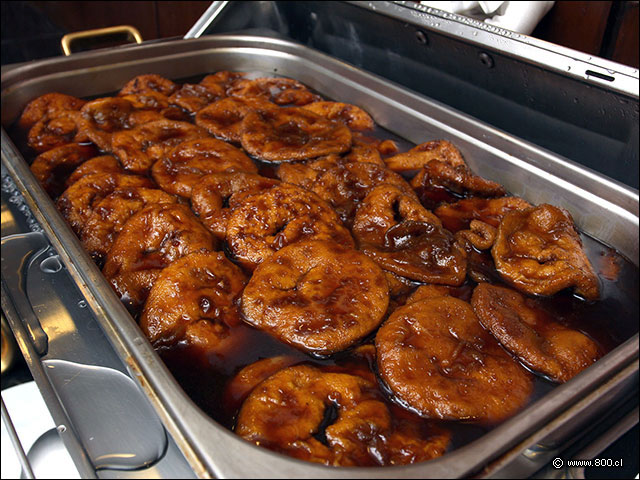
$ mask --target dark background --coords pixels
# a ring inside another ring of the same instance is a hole
[[[60,40],[65,33],[125,24],[132,25],[139,30],[144,40],[150,40],[184,36],[211,3],[205,1],[2,1],[2,65],[61,55]],[[558,1],[541,21],[531,36],[638,68],[638,9],[639,1]]]

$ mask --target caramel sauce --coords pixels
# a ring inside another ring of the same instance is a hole
[[[310,364],[325,370],[356,374],[363,371],[376,372],[375,358],[371,355],[363,357],[355,348],[335,355],[330,358],[315,358],[300,352],[247,325],[236,327],[246,330],[246,342],[243,349],[227,354],[223,359],[218,354],[205,359],[199,353],[180,344],[159,351],[160,355],[187,393],[208,415],[227,428],[233,429],[239,406],[225,404],[225,388],[240,369],[260,359],[285,355],[296,358],[295,363]],[[602,298],[597,302],[586,302],[567,291],[548,298],[536,297],[529,300],[543,315],[586,334],[596,342],[604,355],[638,332],[637,318],[639,313],[637,300],[638,282],[638,269],[616,253],[617,260],[621,266],[618,277],[613,281],[600,275]],[[454,433],[449,451],[478,439],[494,427],[462,422],[444,422],[437,422]],[[396,399],[387,387],[378,380],[381,393],[392,413],[395,422],[401,420],[394,415],[398,405],[408,411],[413,421],[427,428],[427,421],[421,418],[409,407]],[[528,405],[543,397],[557,386],[541,376],[535,376],[534,389]],[[594,258],[599,255],[611,255],[611,249],[590,237],[582,236],[588,256]],[[469,302],[475,283],[469,279],[463,286],[449,288],[450,295]],[[371,345],[375,336],[374,332],[361,345]],[[194,365],[201,365],[201,369],[194,369]]]

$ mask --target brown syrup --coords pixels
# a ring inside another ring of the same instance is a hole
[[[286,355],[295,358],[294,363],[307,363],[323,369],[348,373],[377,372],[374,355],[356,354],[354,348],[327,358],[315,358],[282,343],[248,325],[242,324],[233,327],[235,333],[244,336],[243,347],[232,352],[207,355],[182,343],[157,348],[159,354],[184,390],[201,409],[226,428],[233,429],[239,406],[225,401],[225,389],[230,380],[244,367],[264,358]],[[638,332],[638,268],[611,248],[583,234],[583,244],[588,257],[599,275],[602,298],[596,302],[586,302],[566,290],[550,298],[534,298],[530,301],[550,317],[591,337],[599,346],[603,355],[611,351]],[[453,432],[449,452],[479,438],[494,427],[462,422],[436,422],[441,426]],[[388,404],[395,422],[410,420],[428,427],[428,423],[396,399],[388,388],[379,381],[380,394]],[[400,152],[410,150],[414,145],[377,125],[373,132],[369,132],[370,140],[390,140],[396,143]],[[26,145],[26,134],[13,125],[8,131],[29,165],[37,155]],[[534,388],[528,406],[543,397],[558,385],[535,375]],[[478,253],[476,261],[481,265],[482,273],[492,282],[499,283],[499,275],[495,271],[491,257],[486,253]],[[463,286],[450,289],[452,295],[466,301],[470,300],[475,282],[468,280]],[[453,193],[434,190],[425,195],[428,204],[455,197]],[[257,162],[261,175],[276,179],[277,165]],[[176,82],[197,83],[204,75]],[[375,332],[365,339],[361,344],[373,344]],[[409,295],[395,299],[401,306]],[[403,407],[401,416],[393,413],[398,412],[398,406]],[[250,74],[253,78],[270,74]],[[409,172],[410,176],[418,172]]]
[[[326,370],[349,372],[356,374],[363,369],[376,372],[375,359],[357,354],[352,350],[325,359],[315,358],[298,351],[249,326],[241,325],[246,334],[245,347],[222,358],[215,355],[206,360],[200,357],[196,364],[201,363],[203,370],[193,369],[195,352],[190,352],[183,344],[160,351],[163,359],[185,390],[196,403],[216,421],[228,428],[233,428],[238,409],[228,407],[223,401],[225,386],[241,368],[263,358],[287,355],[297,357],[299,363],[307,363]],[[532,298],[533,304],[555,320],[582,332],[595,340],[604,355],[638,332],[638,305],[636,292],[638,288],[638,269],[616,253],[617,262],[621,265],[619,275],[614,281],[600,275],[602,298],[597,302],[586,302],[567,291],[549,298]],[[461,422],[439,422],[443,427],[452,431],[453,435],[450,451],[479,438],[494,427]],[[528,406],[558,386],[540,376],[535,376],[533,391]],[[611,249],[591,238],[583,236],[584,248],[591,259],[601,255],[612,255]],[[466,301],[470,300],[476,282],[468,281],[462,286],[450,289],[452,295]],[[394,405],[406,406],[396,400],[386,386],[381,384],[380,389],[389,406]],[[415,422],[423,422],[427,429],[427,422],[412,411]],[[373,343],[373,334],[364,343]]]

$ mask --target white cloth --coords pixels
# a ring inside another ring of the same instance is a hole
[[[555,2],[551,1],[438,1],[421,1],[420,4],[445,11],[470,17],[498,27],[529,35],[539,22],[553,6]]]
[[[39,437],[49,430],[55,428],[55,424],[34,381],[32,381],[2,390],[2,396],[6,407],[26,454],[35,443]],[[64,449],[48,464],[39,463],[30,457],[36,478],[73,479],[79,479],[80,476],[69,454]],[[4,422],[1,422],[1,478],[20,478],[22,469]]]

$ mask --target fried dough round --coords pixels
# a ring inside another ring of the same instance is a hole
[[[27,143],[30,148],[37,152],[42,153],[57,147],[62,146],[75,141],[80,141],[77,138],[80,115],[79,111],[65,110],[47,114],[32,126],[27,135]]]
[[[257,173],[257,167],[242,151],[223,141],[209,137],[183,141],[170,151],[166,156],[155,163],[151,169],[152,176],[158,185],[167,192],[187,198],[191,197],[193,187],[203,177],[208,174],[229,171],[243,171]]]
[[[153,92],[157,92],[169,97],[178,87],[174,82],[159,75],[155,74],[143,74],[135,77],[125,84],[123,88],[119,91],[119,96]]]
[[[276,251],[290,244],[311,239],[333,241],[348,247],[353,247],[354,243],[350,233],[341,223],[334,211],[324,202],[313,193],[291,184],[282,183],[260,192],[242,194],[242,202],[234,208],[230,214],[227,224],[226,241],[235,259],[246,268],[253,269]]]
[[[510,352],[519,358],[522,363],[532,370],[541,374],[556,382],[566,382],[599,359],[601,353],[596,343],[581,332],[567,327],[556,321],[521,294],[511,289],[481,282],[474,290],[471,303],[482,325]]]
[[[321,173],[310,186],[312,190],[333,207],[345,224],[350,225],[353,221],[357,206],[368,195],[371,190],[381,184],[390,184],[399,188],[404,194],[415,197],[415,193],[403,177],[383,166],[371,163],[355,162],[335,165]]]
[[[169,107],[169,100],[167,96],[156,91],[151,90],[145,92],[125,95],[120,98],[129,102],[134,110],[150,110],[159,112]]]
[[[371,116],[359,107],[353,105],[340,102],[321,101],[308,104],[302,107],[303,108],[330,120],[340,121],[353,130],[372,130],[375,124]]]
[[[566,288],[574,287],[575,293],[588,300],[595,300],[599,298],[599,282],[596,274],[582,247],[582,243],[569,211],[547,204],[531,208],[507,213],[499,225],[496,241],[491,251],[497,270],[505,281],[522,292],[538,295],[552,295]]]
[[[501,197],[506,195],[506,190],[500,184],[483,178],[474,174],[464,165],[453,166],[442,160],[433,160],[423,166],[420,171],[411,181],[411,185],[418,194],[423,204],[428,208],[433,208],[443,201],[449,203],[457,201],[462,197],[474,196],[489,197]]]
[[[320,100],[319,96],[309,91],[307,87],[301,83],[291,79],[285,78],[258,78],[253,80],[245,79],[240,79],[234,82],[232,86],[226,91],[229,96],[246,97],[261,97],[278,105],[303,105]]]
[[[300,162],[287,163],[283,163],[278,166],[277,175],[282,181],[295,184],[309,190],[313,190],[316,180],[328,170],[334,167],[344,166],[349,163],[372,163],[384,168],[385,165],[375,147],[358,142],[354,144],[348,154],[341,156],[334,154]],[[407,191],[411,189],[406,185]]]
[[[183,341],[190,345],[196,346],[208,352],[223,356],[227,351],[241,348],[243,337],[234,327],[238,326],[241,322],[235,301],[242,291],[246,283],[246,277],[239,268],[232,263],[220,252],[197,253],[190,254],[173,262],[160,273],[150,292],[140,319],[140,327],[154,346],[168,345]]]
[[[196,114],[195,120],[195,124],[205,129],[212,135],[223,140],[240,145],[242,133],[242,122],[245,116],[250,112],[274,109],[278,108],[276,105],[260,97],[228,97],[220,100],[216,101],[202,109]]]
[[[301,362],[300,356],[294,355],[278,355],[280,356],[263,358],[242,368],[224,387],[222,407],[231,415],[235,415],[239,410],[243,402],[255,387],[268,378],[277,372],[287,367]]]
[[[125,172],[117,158],[111,155],[101,155],[103,156],[94,157],[87,160],[76,168],[66,180],[66,184],[67,188],[84,176],[101,173],[114,174],[125,174]]]
[[[169,102],[180,107],[189,113],[194,114],[211,103],[224,96],[224,92],[217,88],[202,84],[191,84],[185,83],[168,98]]]
[[[342,351],[359,341],[374,330],[383,320],[389,301],[387,281],[381,269],[363,254],[330,241],[306,241],[293,244],[276,252],[256,269],[242,296],[242,312],[245,320],[250,324],[297,348],[310,353],[326,355]]]
[[[151,188],[154,184],[147,178],[135,175],[128,175],[116,173],[98,173],[82,177],[66,189],[58,199],[56,204],[59,211],[75,232],[79,235],[84,227],[94,207],[95,203],[118,188],[141,187]]]
[[[148,205],[164,203],[177,203],[177,198],[159,189],[138,187],[134,188],[119,188],[93,204],[93,207],[82,230],[80,237],[86,251],[100,264],[111,248],[115,239],[129,218]]]
[[[328,120],[313,113],[300,108],[281,108],[258,111],[252,111],[246,114],[242,121],[241,132],[241,145],[251,155],[264,161],[277,163],[308,159],[326,155],[344,153],[350,149],[352,142],[351,132],[345,125]]]
[[[438,160],[446,163],[454,167],[462,165],[466,165],[460,151],[452,144],[445,140],[435,140],[426,142],[419,145],[406,152],[398,154],[389,158],[385,159],[386,166],[392,170],[399,172],[418,170],[433,160]]]
[[[450,433],[440,429],[434,429],[425,434],[418,429],[399,428],[393,421],[388,407],[382,400],[375,383],[357,375],[342,373],[325,372],[310,366],[300,365],[287,368],[273,375],[256,387],[244,403],[239,414],[235,432],[247,440],[300,459],[335,466],[368,466],[400,464],[427,460],[443,454],[450,440]]]
[[[407,220],[411,221],[429,223],[437,226],[441,226],[440,220],[432,213],[423,207],[413,195],[406,194],[399,188],[390,184],[382,184],[372,189],[362,201],[357,209],[353,224],[352,231],[357,241],[363,244],[368,244],[383,247],[384,245],[386,232],[395,225]]]
[[[354,162],[367,163],[373,163],[385,168],[385,164],[378,149],[375,145],[369,144],[354,138],[351,150],[340,158],[344,160],[342,163]]]
[[[70,143],[52,149],[39,155],[33,162],[30,167],[31,171],[39,182],[51,197],[55,198],[61,194],[66,188],[66,180],[70,173],[74,171],[77,167],[92,157],[96,155],[96,150],[93,146],[74,143]]]
[[[365,243],[360,245],[360,250],[384,269],[413,280],[425,283],[432,283],[456,286],[460,285],[465,281],[467,266],[466,252],[450,232],[436,225],[429,223],[404,220],[385,231],[382,245],[369,244]]]
[[[220,71],[206,76],[200,81],[200,85],[204,85],[213,90],[220,93],[221,96],[226,94],[227,89],[231,87],[235,82],[244,78],[246,74],[245,72],[226,71]]]
[[[219,172],[202,177],[193,187],[191,198],[192,209],[207,228],[220,240],[224,240],[226,236],[228,219],[235,204],[231,199],[236,193],[245,192],[256,192],[268,189],[279,183],[279,180],[264,177],[255,173],[241,172]]]
[[[74,111],[79,110],[87,101],[69,95],[58,93],[49,93],[38,97],[30,102],[23,111],[18,121],[18,127],[23,130],[28,130],[44,117],[48,117],[52,118],[57,116],[60,112],[69,110]]]
[[[531,207],[532,205],[523,199],[518,197],[485,198],[479,197],[471,197],[453,203],[443,204],[439,206],[434,210],[434,214],[439,217],[445,228],[454,233],[468,228],[472,220],[479,220],[496,228],[506,213],[513,210],[523,210]]]
[[[440,297],[413,302],[397,309],[381,327],[376,336],[377,362],[381,378],[400,402],[408,406],[424,417],[448,420],[470,420],[483,423],[494,423],[510,417],[525,405],[533,389],[532,376],[506,353],[489,333],[483,329],[469,304],[453,297]]]
[[[135,314],[142,307],[161,270],[176,260],[191,253],[215,250],[215,241],[208,231],[200,224],[188,207],[178,204],[153,204],[134,214],[125,224],[109,252],[102,272],[128,308]]]
[[[463,253],[445,230],[441,229],[439,219],[429,211],[425,209],[415,197],[406,194],[394,185],[382,184],[372,189],[360,204],[356,213],[352,229],[361,251],[372,258],[384,269],[402,277],[423,282],[442,282],[453,285],[459,285],[464,280],[466,263]]]
[[[153,164],[162,159],[169,151],[182,142],[195,139],[208,137],[206,131],[189,123],[164,119],[142,124],[130,130],[121,131],[114,134],[112,140],[113,153],[118,157],[126,170],[141,174],[146,174]]]
[[[80,119],[78,123],[78,137],[83,140],[87,139],[92,142],[103,152],[112,152],[112,138],[114,133],[125,129],[129,127],[128,119],[130,115],[134,110],[132,103],[126,99],[118,97],[106,97],[91,101],[84,105],[80,111]]]

